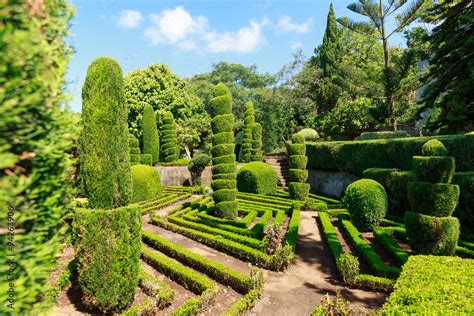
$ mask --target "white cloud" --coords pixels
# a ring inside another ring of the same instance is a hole
[[[138,27],[141,22],[143,18],[142,14],[138,11],[132,10],[125,10],[120,12],[118,20],[118,25],[125,28],[133,28]]]
[[[311,27],[312,22],[312,18],[308,18],[307,20],[300,24],[294,23],[292,22],[292,18],[286,15],[282,15],[279,19],[276,25],[276,27],[277,31],[284,32],[288,32],[305,33],[309,32]]]
[[[296,51],[302,49],[303,45],[301,41],[293,41],[290,46],[290,47],[292,51]]]
[[[192,16],[183,6],[179,6],[173,9],[167,9],[157,14],[150,14],[151,26],[145,30],[145,36],[150,40],[153,45],[175,45],[180,48],[186,50],[201,50],[216,53],[232,52],[243,53],[247,53],[257,50],[264,41],[264,38],[262,30],[269,22],[266,18],[261,21],[251,20],[249,25],[241,28],[236,31],[219,32],[210,28],[206,17],[202,16]]]

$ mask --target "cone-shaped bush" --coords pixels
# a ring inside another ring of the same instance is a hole
[[[255,123],[252,128],[252,151],[251,160],[259,162],[263,160],[262,143],[262,128],[261,124],[257,123]]]
[[[164,112],[162,119],[161,133],[162,143],[161,150],[162,160],[165,162],[172,162],[178,159],[179,153],[179,149],[177,145],[177,137],[176,126],[174,118],[172,112]]]
[[[460,192],[459,186],[450,184],[455,168],[455,161],[453,157],[446,157],[447,150],[441,142],[430,140],[422,146],[422,153],[427,156],[413,156],[413,167],[417,182],[408,183],[408,198],[412,211],[405,213],[405,224],[408,242],[415,253],[441,255],[450,255],[454,254],[459,236],[459,220],[451,215],[458,204]]]
[[[88,69],[82,92],[83,101],[81,118],[82,122],[82,130],[80,140],[80,173],[83,187],[91,208],[113,208],[129,204],[132,191],[132,185],[128,141],[127,109],[125,103],[123,77],[121,68],[117,62],[107,57],[100,57],[92,62]]]
[[[255,122],[254,111],[254,105],[252,101],[248,101],[246,105],[246,109],[244,119],[244,131],[242,147],[242,162],[250,162],[252,157],[253,137],[253,127]]]
[[[158,132],[154,111],[152,105],[146,104],[143,111],[142,127],[143,141],[143,154],[148,154],[152,156],[152,164],[156,164],[159,160],[160,148]]]
[[[289,147],[289,161],[290,167],[289,171],[290,177],[292,182],[289,183],[288,188],[291,199],[304,200],[307,198],[309,191],[309,185],[306,181],[308,176],[308,172],[306,169],[307,160],[306,153],[306,148],[304,142],[304,136],[299,134],[294,134],[292,137],[292,143]]]
[[[234,126],[234,117],[232,113],[232,97],[230,92],[224,84],[220,83],[215,87],[214,94],[214,98],[210,100],[211,106],[211,113],[213,117],[211,123],[211,127],[213,135],[212,140],[212,151],[211,149],[213,163],[212,172],[212,181],[211,186],[214,192],[213,195],[216,215],[225,218],[229,218],[233,219],[237,216],[236,185],[236,169],[234,149],[235,147],[233,134]]]
[[[129,134],[129,147],[130,165],[132,166],[138,164],[140,164],[140,153],[139,142],[137,138],[132,134]]]

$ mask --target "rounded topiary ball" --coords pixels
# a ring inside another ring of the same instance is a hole
[[[374,180],[368,179],[362,179],[352,183],[346,188],[344,202],[346,203],[353,222],[358,229],[362,231],[368,231],[379,224],[386,214],[387,210],[387,195],[382,185]]]
[[[305,128],[301,130],[296,134],[302,135],[304,137],[305,141],[316,141],[318,138],[319,140],[319,135],[316,130],[315,130],[311,128]]]
[[[432,139],[423,144],[422,149],[422,155],[425,156],[443,156],[447,155],[447,150],[443,143],[440,141],[436,139]]]
[[[277,189],[277,183],[278,177],[276,172],[274,168],[267,164],[263,162],[252,162],[248,163],[240,169],[237,175],[237,185],[238,191],[242,192],[246,192],[260,194],[275,194]]]
[[[132,203],[148,200],[159,197],[162,191],[162,187],[159,174],[156,169],[150,166],[144,165],[135,165],[131,167],[133,184],[133,188]]]

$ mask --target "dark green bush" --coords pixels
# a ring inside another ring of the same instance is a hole
[[[307,161],[307,157],[302,155],[294,155],[289,157],[289,165],[292,167],[290,168],[305,170],[306,168]]]
[[[306,181],[308,177],[308,172],[307,170],[293,169],[289,169],[289,175],[290,177],[293,181],[302,183],[306,182]],[[292,157],[294,157],[293,155]]]
[[[153,167],[145,165],[135,165],[131,167],[133,184],[133,189],[132,202],[134,203],[149,200],[154,198],[158,198],[162,192],[162,187],[160,177],[156,169]]]
[[[455,217],[459,218],[460,222],[461,228],[462,233],[474,233],[474,172],[466,172],[462,173],[455,173],[453,180],[453,182],[459,185],[460,191],[460,197],[458,206],[454,213]]]
[[[446,156],[447,154],[447,150],[443,143],[436,139],[432,139],[423,144],[421,152],[422,156]]]
[[[80,174],[83,188],[92,208],[113,208],[128,204],[132,191],[128,141],[127,110],[124,96],[122,71],[118,63],[107,57],[100,57],[92,62],[88,69],[82,92],[83,101],[81,118],[82,122],[82,130],[80,140]]]
[[[150,154],[141,154],[140,157],[140,162],[143,166],[144,165],[152,166],[152,155]]]
[[[456,247],[459,236],[459,231],[460,227],[458,218],[452,217],[439,217],[431,216],[410,212],[405,212],[405,224],[408,241],[414,253],[440,255],[453,255]]]
[[[93,308],[97,308],[103,312],[120,311],[132,303],[138,283],[139,264],[141,240],[141,212],[139,208],[133,207],[125,207],[111,210],[77,209],[74,223],[76,234],[80,237],[76,245],[76,257],[78,261],[78,281],[83,294],[82,299],[83,303]]]
[[[382,185],[374,180],[368,179],[363,179],[354,182],[347,187],[343,201],[347,204],[347,208],[355,225],[359,230],[366,231],[370,230],[379,225],[380,221],[385,217],[387,209],[387,195]]]
[[[410,138],[383,140],[356,141],[320,142],[306,143],[308,160],[308,169],[315,169],[331,171],[341,171],[360,176],[367,168],[395,168],[403,170],[410,170],[412,166],[412,157],[421,154],[421,148],[426,141],[435,137],[416,137]],[[447,136],[436,136],[436,138],[443,142],[450,154],[455,158],[457,171],[467,171],[474,170],[474,135],[451,135]]]
[[[154,111],[152,105],[146,104],[143,109],[142,126],[143,148],[143,154],[150,154],[152,157],[152,164],[156,164],[159,160],[160,150],[160,146],[157,125]]]
[[[360,134],[359,139],[360,140],[367,140],[382,139],[386,139],[401,138],[410,137],[409,133],[405,131],[381,131],[377,132],[364,132]]]
[[[245,165],[241,168],[237,174],[237,187],[240,192],[244,192],[260,194],[275,194],[277,189],[277,183],[278,179],[277,174],[273,167],[263,162],[250,162]]]
[[[306,183],[293,182],[289,183],[288,188],[289,194],[291,199],[299,200],[303,200],[307,199],[310,187],[311,186],[307,183]]]
[[[474,311],[474,291],[472,291],[472,281],[474,278],[474,260],[464,259],[453,257],[421,256],[410,256],[408,262],[403,266],[403,270],[396,284],[394,291],[388,299],[383,308],[383,315],[472,315]]]
[[[408,198],[413,212],[419,213],[432,216],[441,216],[439,217],[451,216],[457,205],[459,200],[460,190],[458,185],[454,185],[441,183],[413,182],[408,183]]]
[[[189,161],[188,166],[188,170],[190,171],[193,185],[200,185],[201,179],[201,175],[204,170],[209,164],[211,160],[211,159],[208,155],[204,154],[199,154],[195,156],[194,156],[192,160]]]
[[[413,159],[413,170],[418,180],[422,182],[441,183],[450,183],[452,179],[454,173],[455,167],[455,161],[453,157],[431,156],[432,157],[414,156]]]
[[[253,126],[255,124],[254,109],[254,104],[250,101],[246,103],[246,108],[244,120],[244,131],[242,147],[242,162],[251,162],[252,150],[253,136],[252,132]]]
[[[252,128],[252,142],[251,161],[261,161],[263,160],[262,141],[262,128],[261,124],[255,122]]]
[[[236,168],[234,151],[235,149],[234,139],[225,136],[233,133],[234,125],[234,117],[232,113],[232,97],[228,88],[223,83],[218,83],[214,90],[214,98],[210,100],[211,106],[211,112],[213,116],[211,123],[211,127],[213,135],[212,142],[212,147],[211,151],[214,164],[212,168],[212,178],[213,182],[217,180],[234,180],[236,176]],[[235,185],[214,191],[213,196],[215,204],[216,215],[220,217],[234,219],[238,214],[237,208],[238,204],[235,197],[236,187],[235,182],[231,182]],[[218,160],[218,164],[214,163]],[[216,188],[218,185],[214,185]]]
[[[161,153],[160,158],[165,162],[171,162],[177,160],[179,157],[179,148],[177,144],[177,137],[176,126],[173,115],[172,113],[167,111],[163,115],[162,120],[163,124],[160,131],[161,135]]]

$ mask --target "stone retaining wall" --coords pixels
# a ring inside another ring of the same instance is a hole
[[[333,172],[320,170],[310,169],[309,172],[308,181],[310,185],[311,192],[337,198],[341,198],[342,197],[347,186],[351,183],[359,179],[359,178],[353,175],[343,172]]]

